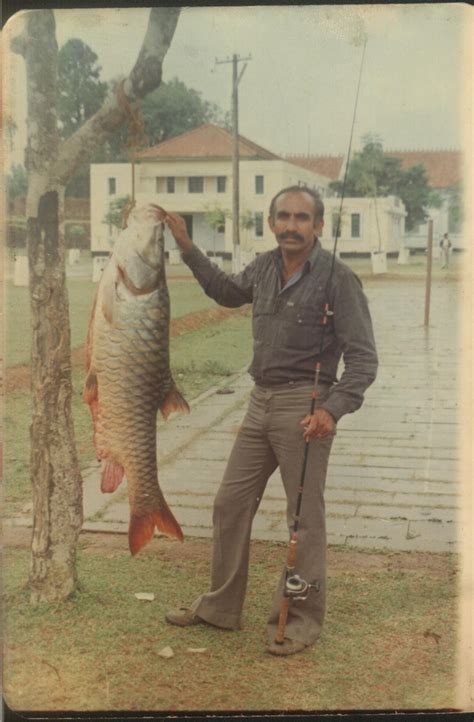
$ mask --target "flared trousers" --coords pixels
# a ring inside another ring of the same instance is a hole
[[[252,523],[265,490],[268,480],[278,465],[287,498],[287,522],[290,533],[293,526],[304,455],[303,428],[300,423],[310,411],[312,384],[295,382],[271,388],[255,386],[252,391],[248,409],[232,450],[223,479],[215,499],[213,513],[213,553],[210,591],[200,596],[190,607],[196,614],[211,624],[228,629],[239,629],[247,584]],[[326,601],[326,537],[324,492],[327,467],[333,436],[313,440],[309,444],[303,496],[299,524],[296,571],[305,581],[319,585],[319,591],[311,589],[306,600],[291,601],[285,637],[309,645],[319,637],[323,623]],[[274,594],[267,625],[268,639],[273,641],[276,631],[285,575],[284,570]],[[329,387],[321,385],[318,389],[317,407],[327,396]],[[286,558],[282,553],[282,569]]]

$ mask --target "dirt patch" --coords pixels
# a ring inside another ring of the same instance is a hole
[[[170,324],[170,337],[174,338],[186,333],[198,330],[204,327],[216,324],[234,315],[247,315],[250,307],[246,305],[239,308],[230,308],[218,307],[195,312],[186,315],[180,318],[172,320]],[[30,364],[22,364],[7,368],[5,374],[5,389],[7,394],[17,391],[24,391],[30,387]],[[71,357],[72,369],[85,368],[85,352],[83,344],[81,347],[72,350]]]

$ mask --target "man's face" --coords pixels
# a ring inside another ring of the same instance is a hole
[[[283,252],[288,255],[304,255],[309,254],[313,246],[315,236],[321,233],[324,223],[323,219],[315,219],[314,203],[311,196],[303,192],[289,192],[282,195],[277,198],[273,217],[269,217],[268,221],[270,228],[275,235],[278,243]]]

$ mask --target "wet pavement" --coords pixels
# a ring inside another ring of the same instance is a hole
[[[428,330],[423,327],[424,283],[416,280],[390,280],[375,277],[364,283],[373,317],[380,362],[378,381],[367,391],[365,403],[359,411],[341,419],[331,455],[326,490],[328,543],[362,548],[442,552],[458,550],[457,539],[461,536],[460,421],[460,392],[458,363],[464,352],[459,321],[462,286],[448,279],[434,282],[431,297],[431,320]],[[191,403],[191,415],[160,422],[158,431],[159,478],[166,497],[186,536],[210,537],[212,533],[212,503],[237,431],[244,415],[252,383],[248,375],[243,371],[225,383],[234,393],[221,393],[222,389],[213,388]],[[85,530],[127,532],[129,512],[125,486],[110,496],[99,492],[99,467],[95,465],[84,472]],[[253,538],[286,541],[288,537],[285,521],[286,501],[278,471],[271,477],[253,526]]]

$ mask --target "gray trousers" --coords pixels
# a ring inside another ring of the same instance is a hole
[[[191,606],[192,610],[205,621],[223,628],[239,629],[247,583],[251,526],[269,477],[279,465],[287,499],[287,521],[290,532],[293,525],[304,454],[303,428],[299,423],[310,411],[312,384],[295,383],[271,388],[253,387],[247,412],[232,450],[222,482],[215,498],[213,516],[213,548],[211,590],[197,599]],[[320,634],[325,612],[326,580],[326,541],[324,491],[327,467],[333,437],[310,440],[298,536],[296,572],[309,583],[319,582],[320,591],[310,590],[307,600],[291,602],[285,637],[310,645]],[[282,550],[282,575],[275,592],[267,627],[269,640],[273,640],[276,632],[285,574],[286,550]],[[328,388],[321,385],[316,406],[327,397]]]

